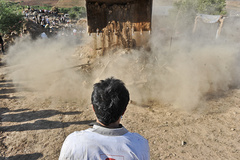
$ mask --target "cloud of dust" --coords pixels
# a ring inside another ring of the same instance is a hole
[[[157,19],[153,24],[153,31],[149,43],[151,50],[150,52],[143,49],[139,50],[131,50],[131,53],[126,54],[124,50],[119,50],[115,53],[103,57],[99,57],[93,67],[93,71],[87,76],[83,73],[72,68],[65,69],[78,64],[75,56],[73,57],[76,45],[71,45],[68,40],[54,40],[50,39],[46,40],[39,39],[35,41],[25,38],[17,41],[15,45],[10,48],[7,58],[7,63],[9,66],[9,76],[16,83],[20,83],[27,88],[44,91],[47,96],[60,96],[64,98],[80,98],[90,100],[90,95],[93,83],[108,77],[114,77],[123,80],[130,92],[131,99],[138,102],[147,102],[151,100],[157,101],[161,103],[169,103],[179,108],[187,110],[191,110],[199,106],[206,100],[208,94],[218,94],[229,89],[231,86],[240,86],[240,57],[239,48],[236,40],[228,36],[230,34],[235,35],[233,30],[226,26],[233,26],[228,24],[224,26],[222,36],[217,40],[208,36],[208,26],[204,30],[204,25],[198,34],[192,35],[191,31],[177,30],[177,28],[169,27],[169,24],[174,24],[175,22],[160,21],[158,16]]]
[[[87,93],[90,92],[86,89],[86,85],[84,84],[85,76],[71,67],[78,65],[80,64],[75,60],[79,57],[74,57],[74,53],[76,48],[76,45],[73,40],[67,37],[63,39],[38,39],[35,41],[33,41],[27,36],[17,40],[14,45],[10,47],[6,60],[8,66],[9,78],[12,79],[15,84],[20,84],[21,87],[32,90],[42,91],[46,97],[60,97],[65,99],[74,98],[86,98]]]
[[[192,45],[190,48],[181,44],[182,42],[174,42],[177,43],[181,43],[179,47],[176,43],[176,48],[172,48],[172,51],[167,54],[163,52],[165,50],[154,50],[150,53],[143,51],[134,51],[130,54],[115,55],[107,57],[101,60],[101,63],[105,64],[107,68],[102,68],[99,70],[95,70],[94,77],[99,80],[112,76],[123,80],[130,91],[132,100],[142,103],[152,100],[164,103],[168,103],[172,104],[176,107],[186,110],[191,110],[197,107],[205,101],[208,94],[219,94],[224,91],[226,91],[231,87],[240,85],[240,78],[239,74],[240,68],[239,62],[240,58],[239,54],[233,46],[224,45],[218,46],[204,46],[204,47],[187,43],[184,45]]]
[[[191,27],[186,27],[187,31],[183,29],[179,30],[178,26],[182,25],[177,23],[186,23],[183,21],[174,21],[163,24],[163,22],[155,23],[153,27],[153,33],[150,42],[152,50],[152,54],[158,61],[155,62],[153,67],[154,73],[148,81],[151,83],[149,85],[151,93],[149,98],[157,99],[161,101],[170,103],[177,107],[184,109],[191,110],[201,105],[206,99],[208,94],[221,94],[222,91],[226,91],[231,87],[235,87],[240,85],[240,66],[239,62],[240,58],[240,49],[238,45],[239,39],[236,39],[239,35],[237,26],[239,25],[234,17],[229,17],[224,23],[220,37],[215,40],[215,36],[218,28],[218,24],[204,24],[198,25],[196,32],[193,35]],[[161,31],[161,28],[168,28],[164,25],[175,24],[169,31],[173,33],[167,34],[168,30],[167,30]],[[183,25],[193,26],[194,21],[192,24],[185,24]]]
[[[188,30],[180,30],[175,26],[169,27],[169,24],[175,24],[176,21],[168,22],[165,18],[163,22],[158,20],[162,17],[157,17],[156,21],[153,26],[153,30],[149,44],[152,47],[150,52],[143,50],[132,50],[130,54],[115,55],[106,57],[102,59],[102,63],[106,64],[106,68],[95,71],[94,76],[98,79],[103,79],[112,76],[122,79],[126,84],[130,91],[132,100],[140,102],[145,102],[152,100],[164,103],[169,103],[178,108],[186,110],[192,110],[198,107],[203,107],[205,102],[209,95],[216,94],[218,95],[228,90],[232,87],[239,87],[240,83],[240,53],[238,44],[236,40],[232,35],[237,34],[233,27],[237,24],[235,23],[224,25],[221,36],[217,39],[214,39],[219,25],[213,24],[210,29],[208,24],[203,24],[198,26],[197,32],[193,35],[191,27],[187,27]],[[182,21],[180,23],[186,23]]]

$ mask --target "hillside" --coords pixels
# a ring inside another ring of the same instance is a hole
[[[81,6],[85,6],[85,0],[10,0],[8,1],[16,2],[20,2],[21,5],[37,5],[42,6],[46,4],[46,5],[62,7],[66,7]],[[240,6],[240,0],[227,0],[227,9],[230,10],[239,10]],[[157,5],[171,5],[175,0],[153,0],[154,3],[152,4]]]
[[[85,6],[85,0],[10,0],[8,1],[16,2],[20,2],[21,5],[39,5],[41,6],[45,4],[53,6],[64,7],[82,6]],[[154,4],[157,5],[170,5],[172,4],[174,0],[153,0]]]
[[[85,0],[10,0],[8,1],[15,2],[20,2],[21,5],[31,5],[29,6],[36,5],[42,6],[45,5],[55,6],[62,7],[66,7],[81,6],[85,6]]]

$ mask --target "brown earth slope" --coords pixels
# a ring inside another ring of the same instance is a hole
[[[37,5],[42,6],[46,4],[47,5],[53,6],[64,7],[82,6],[85,6],[85,0],[10,0],[8,1],[16,2],[20,2],[21,5],[31,5],[29,6]]]

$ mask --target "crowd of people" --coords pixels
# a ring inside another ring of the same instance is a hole
[[[56,38],[67,37],[72,37],[73,40],[77,40],[78,43],[79,41],[84,36],[82,35],[87,33],[87,28],[86,19],[74,20],[70,20],[69,15],[48,10],[42,9],[35,9],[31,7],[27,7],[22,13],[27,21],[27,23],[31,21],[29,29],[29,25],[24,24],[23,28],[21,32],[18,36],[22,36],[24,34],[29,34],[31,35],[33,39],[38,38],[46,39],[52,37]],[[12,33],[16,34],[14,30],[12,32],[6,35],[2,34],[0,38],[0,53],[6,53],[8,46],[12,44],[12,43],[16,37],[16,35],[13,39]],[[81,22],[80,24],[78,23],[80,20]],[[84,23],[82,23],[83,20]]]
[[[28,9],[23,11],[23,16],[24,14],[26,18],[35,21],[35,23],[39,24],[43,27],[49,29],[47,28],[52,28],[54,26],[63,24],[71,22],[70,21],[68,17],[66,17],[66,14],[62,14],[60,13],[47,10],[41,9]]]
[[[46,10],[27,10],[28,16],[25,16],[26,19],[35,23],[35,27],[37,25],[42,26],[40,27],[44,29],[38,29],[43,31],[36,37],[35,38],[39,37],[43,39],[47,39],[51,37],[56,39],[63,38],[67,37],[72,39],[72,42],[76,43],[80,43],[82,39],[87,32],[87,23],[86,19],[72,20],[71,21],[68,14],[59,13],[57,14],[54,12],[50,12]]]
[[[63,36],[82,36],[82,34],[85,34],[87,29],[86,23],[84,23],[80,25],[76,23],[78,21],[74,21],[73,23],[72,19],[71,21],[68,14],[60,13],[48,10],[40,9],[33,9],[30,7],[22,12],[26,19],[34,21],[36,24],[40,25],[45,29],[44,33],[40,34],[41,38],[46,38],[47,36],[45,35],[55,35],[56,37]],[[82,20],[85,21],[85,20],[86,19]]]

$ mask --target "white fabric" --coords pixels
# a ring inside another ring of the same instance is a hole
[[[48,38],[45,32],[41,33],[41,38],[45,39]]]
[[[95,125],[90,129],[79,131],[74,132],[67,137],[64,142],[61,151],[60,155],[59,160],[149,160],[150,158],[149,148],[148,141],[140,135],[136,133],[132,133],[127,131],[124,127],[115,129],[110,129]]]
[[[217,23],[218,21],[221,17],[221,15],[213,15],[200,14],[198,15],[200,19],[201,18],[204,23]]]

